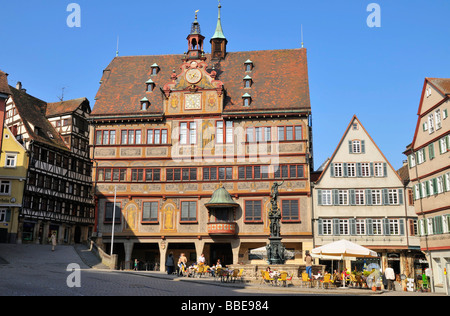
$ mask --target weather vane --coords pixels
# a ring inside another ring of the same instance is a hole
[[[195,13],[195,20],[197,20],[197,15],[199,11],[200,10],[196,10]]]

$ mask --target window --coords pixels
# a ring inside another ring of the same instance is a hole
[[[158,222],[158,202],[143,202],[143,209],[142,218],[142,222]]]
[[[298,198],[293,200],[282,200],[282,208],[281,213],[282,217],[282,221],[298,221],[300,220],[299,211],[299,202]]]
[[[196,181],[197,179],[197,168],[167,168],[166,171],[166,181],[182,181],[180,180],[187,181]]]
[[[363,219],[357,219],[355,220],[356,230],[356,234],[359,235],[365,235],[366,233],[366,221]]]
[[[373,189],[375,190],[371,190],[372,201],[372,205],[381,205],[382,203],[382,195],[381,190],[377,189]]]
[[[166,129],[148,129],[147,132],[147,144],[167,144],[168,142],[168,130]]]
[[[197,130],[196,123],[194,122],[181,122],[180,125],[180,136],[179,141],[180,139],[180,144],[184,145],[189,144],[196,144],[197,142]]]
[[[389,224],[390,234],[393,235],[400,235],[400,224],[398,219],[391,219],[389,220]]]
[[[5,167],[8,168],[15,168],[17,163],[17,154],[6,153],[5,160]]]
[[[107,222],[113,222],[114,204],[113,202],[106,202],[105,207],[105,217],[104,221]],[[115,209],[115,223],[120,223],[121,217],[121,204],[120,202],[116,202]]]
[[[375,162],[374,165],[374,176],[377,177],[381,177],[385,176],[384,173],[384,167],[383,163],[379,162]]]
[[[342,235],[349,235],[349,220],[347,219],[340,219],[339,222],[339,234]]]
[[[203,170],[203,180],[231,180],[233,177],[232,171],[232,167],[204,167]]]
[[[131,180],[133,182],[143,182],[144,173],[144,169],[132,169]]]
[[[332,205],[332,190],[322,190],[322,205]]]
[[[245,69],[245,71],[248,72],[252,71],[253,66],[253,62],[249,59],[244,63]]]
[[[304,166],[302,165],[284,165],[276,166],[275,164],[274,169],[274,178],[284,178],[282,179],[289,178],[303,178],[304,176]]]
[[[417,156],[417,163],[419,164],[423,164],[421,163],[425,162],[425,149],[423,148],[421,149],[416,152]]]
[[[341,163],[334,163],[334,176],[337,177],[342,177],[343,175],[343,164]]]
[[[129,144],[127,145],[137,144],[141,144],[141,130],[122,130],[121,133],[121,144],[124,145]]]
[[[303,135],[302,134],[302,127],[301,125],[298,125],[294,126],[279,126],[277,127],[278,141],[284,141],[301,140]]]
[[[440,139],[439,138],[439,142],[440,154],[442,154],[446,153],[448,149],[447,142],[447,138],[450,137],[450,136],[445,136],[447,137],[444,137]]]
[[[434,114],[430,113],[432,114],[429,114],[428,119],[428,128],[429,134],[433,133],[434,131]]]
[[[193,201],[182,201],[181,204],[181,221],[186,222],[193,222],[197,220],[197,202]]]
[[[100,168],[98,169],[97,170],[97,181],[100,182],[121,182],[126,181],[126,169],[122,169],[116,168],[113,169],[109,168]]]
[[[415,167],[416,163],[415,155],[413,154],[412,154],[408,156],[409,167],[411,168]]]
[[[380,219],[374,219],[372,222],[373,235],[382,235],[382,220]]]
[[[361,142],[358,140],[353,140],[352,143],[352,153],[361,153]]]
[[[364,177],[370,177],[370,163],[361,163],[361,176]]]
[[[347,173],[348,177],[356,177],[356,164],[354,163],[347,163]]]
[[[10,195],[11,187],[11,181],[2,180],[1,182],[0,180],[0,195]]]
[[[440,129],[442,127],[441,116],[440,109],[437,109],[435,112],[435,118],[436,126],[436,130]]]
[[[239,179],[267,179],[268,177],[268,166],[240,166],[238,169],[238,175]]]
[[[444,192],[443,181],[443,177],[437,177],[436,180],[436,187],[437,193],[442,193]]]
[[[325,219],[322,221],[323,229],[323,235],[332,235],[332,220],[330,219]]]
[[[225,134],[224,131],[224,121],[217,121],[216,124],[216,141],[218,144],[229,143],[233,143],[233,122],[231,121],[225,121]]]
[[[355,190],[355,205],[365,205],[365,190],[363,190],[357,189],[359,190]]]
[[[390,205],[394,205],[399,204],[398,190],[396,189],[389,189],[388,192],[389,203]]]
[[[262,221],[262,201],[260,200],[246,200],[245,203],[245,221],[260,222]]]
[[[338,205],[348,205],[348,190],[338,190]]]

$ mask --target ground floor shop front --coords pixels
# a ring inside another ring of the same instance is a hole
[[[118,256],[118,269],[132,269],[137,259],[137,268],[141,270],[167,271],[166,262],[171,253],[173,257],[176,265],[181,254],[184,253],[187,258],[187,265],[195,264],[202,253],[208,266],[216,265],[218,260],[224,265],[266,264],[265,258],[253,255],[250,251],[264,246],[268,243],[268,238],[255,238],[219,237],[215,238],[198,236],[194,238],[172,237],[163,236],[164,238],[146,238],[114,237],[113,253]],[[285,247],[292,255],[286,262],[286,264],[303,264],[306,250],[310,251],[312,248],[312,240],[290,237],[282,240]],[[111,247],[111,240],[110,236],[104,236],[100,239],[97,239],[97,242],[109,255]]]

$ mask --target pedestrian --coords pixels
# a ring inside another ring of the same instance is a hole
[[[309,252],[310,251],[306,251],[305,261],[306,265],[306,272],[309,276],[309,279],[311,279],[312,275],[312,258]]]
[[[53,232],[51,236],[52,250],[53,251],[54,251],[57,244],[57,241],[56,232]]]
[[[178,273],[177,273],[179,276],[183,276],[186,269],[187,259],[184,253],[181,253],[180,257],[179,258],[177,266],[178,270]]]
[[[198,265],[204,265],[206,260],[205,259],[203,252],[200,257],[198,259]]]
[[[134,264],[134,270],[137,271],[138,271],[138,259],[135,259]]]
[[[167,259],[166,264],[167,272],[169,275],[173,273],[174,268],[174,264],[173,253],[170,253]]]
[[[391,266],[389,266],[385,271],[385,277],[387,281],[388,286],[387,287],[388,290],[391,291],[389,290],[395,291],[394,280],[395,282],[395,273]]]

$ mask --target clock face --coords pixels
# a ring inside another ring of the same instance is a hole
[[[202,74],[200,70],[198,69],[189,69],[186,73],[186,80],[190,83],[194,84],[200,81],[202,77]]]
[[[201,101],[201,94],[185,94],[185,109],[189,110],[194,109],[200,109],[202,108]]]

